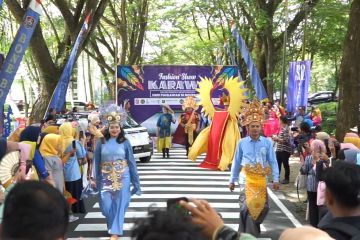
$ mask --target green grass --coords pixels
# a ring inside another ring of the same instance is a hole
[[[323,103],[318,105],[319,109],[320,108],[322,115],[322,130],[332,135],[335,135],[336,127],[336,123],[337,119],[336,116],[337,112],[338,104],[337,102],[332,102],[328,103]]]

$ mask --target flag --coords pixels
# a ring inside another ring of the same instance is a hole
[[[287,104],[287,111],[294,113],[298,107],[303,106],[307,106],[308,93],[308,89],[310,81],[311,75],[311,61],[298,61],[296,62],[290,62],[289,75],[288,83]]]
[[[11,126],[13,111],[12,113],[12,109],[9,105],[8,108],[8,112],[7,110],[6,120],[4,124],[4,130],[5,130],[3,135],[4,137],[8,137],[10,135],[11,131]]]
[[[48,107],[47,111],[51,108],[52,108],[56,109],[57,113],[61,111],[63,107],[65,102],[68,85],[70,81],[71,75],[76,58],[80,44],[82,43],[84,34],[88,31],[88,26],[90,19],[90,14],[88,14],[80,31],[70,54],[69,58],[61,75],[54,91]],[[47,114],[46,112],[45,117]]]
[[[0,112],[1,114],[3,111],[5,101],[12,84],[17,71],[21,61],[28,46],[30,42],[32,35],[39,20],[41,12],[40,0],[32,0],[30,3],[24,16],[20,27],[18,31],[7,55],[0,69]],[[4,120],[2,115],[0,114],[1,122]]]
[[[259,100],[263,100],[267,98],[267,94],[265,89],[263,85],[258,72],[255,65],[254,64],[249,52],[247,48],[244,40],[243,40],[234,24],[231,29],[232,33],[232,34],[236,41],[236,43],[245,62],[249,70],[250,74],[251,81],[255,90],[256,94],[256,96]]]
[[[237,66],[237,65],[234,55],[230,49],[229,44],[229,42],[227,41],[225,41],[224,46],[225,51],[226,51],[230,58],[231,62],[232,65]],[[240,81],[243,81],[242,75],[241,74],[239,66],[238,69],[238,76]],[[241,85],[242,90],[243,89],[247,87],[246,86],[245,83]],[[245,90],[244,94],[247,98],[248,96],[248,91],[246,91]]]

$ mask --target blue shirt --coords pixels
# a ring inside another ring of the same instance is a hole
[[[247,164],[254,165],[259,162],[263,167],[270,166],[272,170],[273,182],[279,182],[279,172],[278,165],[273,147],[271,141],[264,137],[260,136],[258,140],[254,140],[249,136],[248,136],[240,140],[238,144],[231,168],[231,174],[230,183],[234,183],[238,181],[240,176],[240,184],[245,184],[245,175],[242,173],[240,173],[242,167]]]
[[[156,126],[160,128],[159,131],[159,136],[160,138],[169,137],[171,132],[171,124],[173,121],[173,117],[171,114],[167,113],[163,114],[162,113],[158,119],[157,124],[158,125]]]
[[[86,151],[85,149],[80,142],[76,140],[76,152],[73,157],[69,157],[68,161],[64,164],[64,178],[67,182],[79,180],[81,177],[80,167],[78,162],[78,158],[84,158],[86,155]],[[66,154],[72,150],[72,144],[70,144],[66,149],[64,154]]]

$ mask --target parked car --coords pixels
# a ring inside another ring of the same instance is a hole
[[[125,136],[129,141],[133,149],[134,158],[138,158],[142,162],[149,162],[153,153],[153,145],[152,140],[149,135],[147,128],[143,127],[139,124],[132,118],[128,116],[122,128],[124,130]],[[85,119],[87,120],[89,112],[82,112],[77,114],[65,115],[57,115],[57,123],[60,124],[67,120],[70,121],[74,120],[81,121]]]
[[[311,105],[328,102],[337,101],[337,99],[336,94],[332,91],[321,91],[311,94],[308,98],[308,104]]]
[[[129,141],[133,149],[133,153],[135,158],[139,158],[140,162],[149,162],[153,153],[153,145],[152,140],[149,135],[147,128],[143,127],[139,124],[132,118],[128,116],[122,128],[125,132],[125,136]]]
[[[70,110],[74,107],[77,107],[78,111],[85,111],[86,109],[87,104],[85,102],[77,101],[73,101],[73,107],[71,102],[66,102],[66,109]]]

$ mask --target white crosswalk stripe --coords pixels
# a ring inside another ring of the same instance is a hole
[[[195,163],[186,158],[184,149],[171,149],[170,154],[170,159],[162,159],[162,154],[155,153],[149,163],[138,163],[138,171],[140,178],[142,189],[142,196],[133,196],[127,214],[126,212],[124,228],[125,236],[120,239],[127,239],[133,226],[134,219],[146,217],[149,206],[155,207],[161,209],[166,208],[166,200],[170,198],[184,197],[206,199],[222,216],[226,224],[234,229],[238,229],[239,214],[238,195],[237,191],[232,193],[228,190],[228,183],[230,172],[213,171],[201,168],[197,166],[204,158],[203,154]],[[104,239],[108,238],[105,220],[99,209],[99,204],[95,203],[88,211],[83,220],[75,227],[74,234],[69,239],[92,239]],[[265,227],[261,225],[262,232],[266,231]],[[100,237],[94,237],[99,236],[99,232],[104,234]],[[98,234],[92,235],[97,232]]]

